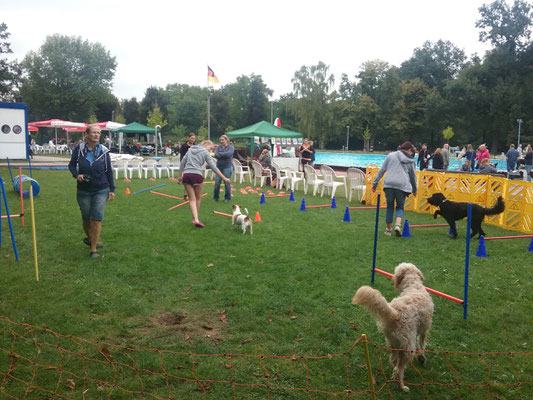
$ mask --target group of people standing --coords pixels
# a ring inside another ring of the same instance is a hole
[[[437,148],[434,153],[430,153],[428,149],[427,144],[423,143],[418,153],[418,163],[420,170],[428,169],[430,160],[433,160],[432,167],[433,165],[433,169],[446,170],[449,168],[450,159],[449,144],[444,144],[442,148]]]

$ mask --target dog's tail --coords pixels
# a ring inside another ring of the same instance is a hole
[[[244,215],[249,216],[249,212],[248,212],[247,208],[244,208],[246,214]]]
[[[379,291],[374,289],[369,286],[362,286],[356,292],[352,300],[352,304],[361,304],[365,306],[370,313],[376,317],[376,319],[390,321],[398,318],[398,312],[390,306],[387,301]]]
[[[486,215],[496,215],[502,213],[505,209],[505,204],[503,199],[502,196],[499,196],[496,203],[493,207],[489,208],[484,208],[483,210],[483,214]]]

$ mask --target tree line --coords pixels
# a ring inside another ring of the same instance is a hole
[[[264,120],[271,121],[272,116],[280,118],[285,128],[302,132],[321,148],[339,149],[349,141],[351,150],[390,150],[406,139],[416,144],[427,143],[432,148],[447,142],[458,145],[487,143],[493,153],[502,151],[517,140],[518,118],[521,122],[522,143],[533,141],[530,125],[533,105],[533,45],[530,39],[533,8],[526,0],[515,0],[511,5],[503,0],[497,0],[479,7],[479,18],[476,23],[480,41],[490,43],[491,49],[484,54],[467,56],[464,51],[449,41],[425,42],[413,51],[412,57],[395,67],[384,60],[368,60],[354,73],[341,75],[337,87],[327,64],[320,61],[315,65],[303,66],[292,76],[293,91],[271,101],[272,91],[259,75],[242,76],[217,90],[177,83],[147,88],[143,98],[118,99],[112,92],[112,84],[117,63],[115,58],[99,43],[91,43],[79,37],[56,35],[49,36],[38,50],[29,52],[21,61],[8,61],[7,54],[11,53],[7,24],[0,24],[0,98],[5,101],[22,101],[28,104],[31,120],[57,118],[87,122],[110,120],[127,123],[137,121],[151,126],[160,125],[165,139],[182,140],[191,131],[202,137],[207,137],[207,97],[210,96],[210,118],[211,136],[215,138],[226,132]]]

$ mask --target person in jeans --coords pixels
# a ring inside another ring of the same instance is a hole
[[[401,222],[404,215],[404,210],[405,198],[411,193],[416,197],[417,190],[416,163],[414,157],[415,150],[413,144],[409,142],[404,142],[399,148],[399,150],[391,153],[387,156],[381,168],[375,178],[372,185],[372,191],[375,192],[379,182],[386,171],[383,187],[385,194],[387,206],[385,221],[386,225],[385,235],[391,236],[392,232],[392,225],[395,207],[396,203],[396,217],[394,230],[397,237],[402,235],[401,226]]]
[[[85,136],[86,141],[77,145],[74,149],[68,166],[71,173],[77,181],[77,200],[82,214],[83,228],[86,234],[83,242],[90,247],[90,257],[99,258],[97,248],[102,248],[103,244],[99,242],[106,203],[115,199],[115,187],[109,149],[99,143],[101,132],[100,127],[93,125],[86,127]]]
[[[230,142],[229,138],[225,135],[220,136],[220,145],[216,147],[214,157],[217,161],[216,166],[222,173],[226,177],[231,180],[233,169],[232,160],[234,152],[234,148]],[[215,177],[214,194],[214,200],[218,202],[220,193],[221,181],[222,179],[217,174]],[[231,201],[231,183],[225,183],[225,202]]]

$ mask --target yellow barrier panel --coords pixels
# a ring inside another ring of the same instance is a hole
[[[435,208],[427,203],[427,198],[438,191],[445,195],[447,199],[460,202],[468,202],[486,207],[492,207],[500,195],[505,199],[505,210],[503,214],[486,217],[486,222],[508,230],[519,231],[528,234],[533,234],[533,182],[513,180],[500,176],[471,173],[429,171],[416,171],[417,176],[418,192],[416,197],[410,196],[406,199],[405,210],[432,214]],[[380,168],[375,167],[367,167],[366,174],[366,190],[362,200],[365,204],[376,205],[378,193],[383,193],[383,178],[374,194],[372,190],[372,183]],[[382,194],[382,206],[386,206],[385,196]]]

